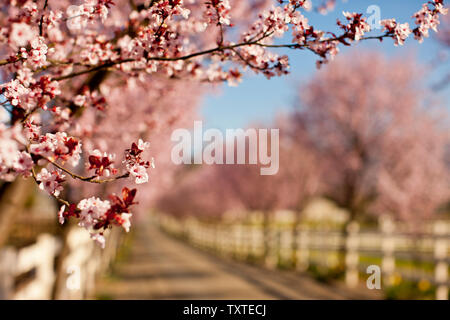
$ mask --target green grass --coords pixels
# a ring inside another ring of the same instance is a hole
[[[315,279],[320,282],[327,283],[337,280],[343,280],[345,275],[345,271],[343,267],[338,266],[334,268],[327,268],[317,264],[311,263],[306,271]]]
[[[430,262],[424,261],[415,262],[411,260],[399,259],[395,259],[396,267],[403,269],[414,270],[418,270],[418,269],[429,273],[433,273],[435,268],[434,264]],[[360,256],[360,262],[363,263],[370,264],[381,265],[382,261],[382,257],[368,256]]]
[[[114,298],[111,294],[105,293],[98,293],[96,296],[96,300],[114,300]]]
[[[407,280],[402,280],[396,285],[387,287],[384,291],[386,299],[391,300],[433,300],[435,297],[435,293],[436,287],[427,282],[423,281],[419,282],[415,282]]]

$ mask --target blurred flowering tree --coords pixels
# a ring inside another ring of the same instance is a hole
[[[32,176],[40,187],[63,204],[58,217],[62,223],[71,216],[80,219],[80,225],[90,231],[93,238],[103,243],[102,231],[114,224],[129,228],[132,207],[137,190],[123,186],[121,198],[113,194],[109,201],[90,196],[76,204],[73,199],[65,198],[64,187],[74,180],[88,184],[100,184],[118,180],[139,184],[146,183],[152,162],[146,150],[149,146],[146,140],[160,137],[156,128],[167,129],[191,115],[200,83],[225,81],[236,85],[245,69],[270,77],[286,74],[289,66],[287,57],[276,54],[273,50],[280,47],[311,51],[317,54],[319,67],[337,54],[340,45],[351,45],[361,40],[393,38],[396,44],[402,44],[411,32],[420,41],[432,29],[436,30],[440,14],[446,14],[442,0],[429,1],[414,15],[416,26],[412,31],[407,23],[400,24],[393,19],[382,21],[384,29],[380,35],[366,36],[370,28],[362,14],[344,12],[345,22],[338,21],[338,34],[315,29],[304,15],[312,6],[309,0],[274,1],[268,0],[200,0],[117,0],[51,1],[12,0],[1,1],[0,22],[0,61],[3,82],[1,89],[3,97],[1,104],[8,114],[0,128],[0,175],[3,180],[12,181],[21,176]],[[286,33],[291,33],[291,43],[278,43]],[[167,147],[159,143],[152,153],[156,156]]]
[[[413,59],[396,59],[388,60],[379,54],[358,52],[341,58],[320,73],[301,89],[300,95],[302,103],[297,113],[298,121],[307,133],[314,148],[323,161],[324,193],[349,211],[350,221],[370,211],[395,214],[401,218],[418,219],[431,214],[446,200],[450,197],[450,173],[445,158],[445,152],[450,142],[448,122],[444,109],[432,108],[420,80],[422,72]],[[367,69],[368,61],[373,68]]]
[[[322,175],[322,161],[309,138],[304,126],[299,119],[289,119],[286,115],[279,118],[275,125],[280,128],[281,133],[280,150],[280,169],[279,174],[286,188],[281,190],[276,186],[273,187],[285,196],[284,207],[293,211],[294,215],[294,220],[292,224],[292,239],[297,239],[301,218],[301,214],[311,199],[321,193],[323,188],[322,184],[326,184]],[[292,260],[295,266],[297,262],[297,250],[298,242],[295,240],[291,243],[292,249]]]
[[[279,175],[284,184],[286,184],[288,192],[284,193],[284,198],[283,203],[284,207],[294,210],[296,214],[296,218],[298,221],[300,212],[304,209],[310,199],[320,193],[322,189],[322,169],[321,160],[314,148],[313,141],[311,141],[305,129],[304,125],[299,118],[290,119],[288,115],[284,115],[277,119],[275,126],[280,128],[281,137],[280,142],[280,166]],[[286,190],[279,190],[283,192]]]
[[[442,27],[440,31],[437,35],[437,39],[447,50],[450,49],[450,15],[446,15],[443,20]],[[450,73],[447,69],[441,78],[435,85],[434,83],[433,89],[437,91],[442,90],[447,88],[450,82]],[[439,68],[439,70],[445,69],[441,67],[444,62],[449,63],[449,56],[448,52],[444,51],[439,54],[438,59],[436,64]]]
[[[166,214],[170,214],[177,217],[194,217],[205,220],[220,220],[227,211],[241,209],[242,205],[235,196],[232,190],[225,184],[220,175],[220,168],[216,166],[208,166],[204,166],[185,169],[181,169],[176,175],[177,183],[171,190],[162,194],[156,203],[157,209]]]
[[[312,196],[318,193],[320,177],[318,160],[313,151],[307,144],[305,135],[297,125],[284,116],[276,121],[281,133],[281,139],[276,150],[279,154],[279,171],[273,175],[261,175],[261,161],[260,150],[254,150],[256,154],[247,153],[246,159],[257,158],[259,164],[247,164],[204,165],[189,170],[178,176],[179,182],[171,191],[163,195],[158,202],[158,209],[163,212],[178,216],[180,215],[191,216],[202,219],[214,219],[221,218],[225,212],[241,213],[241,218],[246,218],[249,214],[260,213],[262,217],[264,249],[264,257],[268,256],[271,218],[276,211],[282,209],[292,209],[296,212],[296,223],[299,219],[298,214],[304,207]],[[237,144],[233,144],[235,155],[237,150]],[[251,144],[250,139],[246,138],[247,145]],[[298,224],[294,223],[294,233]],[[224,154],[228,147],[224,145]],[[269,140],[269,145],[275,142]],[[257,137],[252,141],[259,141]]]
[[[441,114],[427,116],[421,113],[411,115],[407,125],[403,128],[395,128],[392,133],[393,138],[384,145],[382,151],[384,156],[382,160],[378,182],[379,198],[376,204],[379,212],[395,213],[401,219],[413,222],[428,218],[433,214],[443,205],[450,200],[450,165],[447,152],[450,145],[450,129],[448,123],[448,116]]]

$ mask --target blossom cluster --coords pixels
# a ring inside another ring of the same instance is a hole
[[[443,4],[443,0],[434,0],[424,4],[423,4],[421,9],[412,16],[415,20],[416,27],[412,31],[408,23],[398,24],[395,19],[387,19],[380,22],[381,24],[388,33],[393,36],[396,45],[403,45],[405,40],[412,32],[416,40],[423,43],[423,38],[429,36],[429,30],[431,29],[437,32],[437,27],[439,24],[439,14],[445,15],[448,13],[448,9],[444,8]]]
[[[73,101],[74,104],[79,107],[93,107],[99,110],[103,110],[106,106],[106,99],[97,91],[90,91],[88,87],[84,86],[82,90],[81,94],[76,95]]]
[[[39,184],[39,188],[55,196],[59,196],[60,193],[63,189],[62,182],[64,182],[65,175],[60,173],[57,169],[50,172],[44,167],[40,172],[40,173],[36,175],[36,179]]]
[[[113,225],[118,225],[124,228],[127,233],[130,230],[132,213],[130,213],[129,208],[131,205],[135,204],[134,200],[136,193],[136,189],[123,188],[122,191],[122,198],[121,198],[114,194],[110,195],[110,200],[102,200],[96,197],[81,200],[76,206],[72,204],[66,209],[66,205],[61,206],[58,215],[59,222],[62,224],[68,219],[72,217],[79,219],[78,225],[84,228],[90,232],[91,238],[104,247],[105,245],[104,231]]]
[[[73,167],[77,166],[80,159],[81,149],[81,143],[76,139],[72,137],[68,137],[65,132],[58,132],[55,134],[48,133],[39,137],[38,141],[33,141],[29,146],[30,153],[37,157],[41,157],[48,160],[53,161],[60,159],[64,161],[68,161]]]
[[[107,10],[115,3],[111,0],[85,0],[84,3],[78,6],[74,5],[67,7],[68,22],[68,26],[72,31],[81,29],[86,27],[89,22],[91,22],[97,18],[100,18],[103,23],[106,19],[109,11]]]
[[[117,169],[114,168],[114,164],[115,154],[107,154],[105,151],[103,154],[97,149],[93,150],[88,159],[89,163],[88,170],[93,170],[97,176],[104,176],[108,177],[117,173]]]
[[[39,108],[46,109],[47,107],[47,103],[61,93],[58,82],[52,80],[46,75],[42,76],[37,80],[32,77],[30,69],[25,68],[18,71],[17,78],[10,81],[4,84],[0,85],[0,91],[14,109],[12,110],[13,122],[24,117],[29,113]]]
[[[154,168],[154,162],[152,158],[150,162],[142,159],[142,153],[149,147],[149,143],[139,139],[137,144],[135,143],[132,144],[131,148],[126,150],[125,158],[124,163],[127,169],[131,176],[135,178],[135,183],[140,184],[148,182],[148,176],[147,169],[150,167]]]
[[[355,41],[359,41],[367,31],[368,33],[371,29],[370,26],[362,16],[362,14],[358,13],[343,12],[343,14],[348,21],[348,24],[345,25],[338,20],[338,24],[347,34],[350,39]]]
[[[423,4],[422,9],[413,15],[413,18],[415,18],[415,23],[418,27],[413,30],[415,39],[422,43],[424,37],[429,37],[429,30],[431,29],[436,32],[439,24],[439,14],[447,15],[448,9],[443,7],[443,0],[435,0],[432,2],[430,1],[429,3]],[[429,8],[431,4],[432,8]]]
[[[4,124],[0,124],[0,179],[10,181],[15,180],[13,179],[19,175],[28,176],[32,175],[30,171],[34,164],[30,154],[20,149],[20,142],[24,140],[23,136],[16,126],[9,130]]]
[[[231,22],[230,11],[231,8],[229,0],[210,0],[206,2],[205,18],[206,16],[208,23],[215,23],[223,25],[227,25],[232,26]]]
[[[118,171],[114,166],[115,155],[100,152],[99,150],[93,150],[88,158],[87,170],[94,170],[94,176],[88,177],[79,176],[62,165],[67,162],[76,167],[81,157],[81,142],[73,137],[68,136],[65,132],[48,133],[44,135],[40,135],[41,127],[32,119],[24,123],[25,130],[18,124],[11,128],[7,128],[4,124],[0,124],[0,179],[11,181],[18,176],[28,177],[33,176],[37,183],[39,188],[64,203],[58,215],[61,223],[71,217],[79,218],[79,226],[84,227],[91,232],[92,238],[104,246],[103,232],[95,233],[94,231],[106,229],[113,225],[118,225],[129,231],[131,214],[128,208],[135,203],[133,200],[136,194],[136,189],[123,188],[123,199],[111,194],[110,200],[101,200],[95,197],[81,200],[76,206],[60,198],[64,190],[64,185],[68,177],[85,181],[99,183],[98,177],[104,177],[114,176]],[[133,143],[132,147],[126,151],[126,158],[127,168],[130,172],[117,178],[132,176],[136,178],[136,183],[143,183],[149,180],[147,170],[151,163],[143,159],[142,154],[149,144],[139,139],[138,143]],[[35,169],[38,165],[44,167],[36,174]]]
[[[396,19],[388,19],[380,21],[380,23],[388,33],[392,33],[394,36],[395,45],[403,45],[405,41],[411,33],[412,32],[408,23],[400,24],[399,24],[394,20]]]

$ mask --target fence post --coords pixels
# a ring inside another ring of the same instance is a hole
[[[219,224],[219,251],[220,255],[226,255],[226,251],[225,238],[226,228]]]
[[[268,250],[265,261],[266,266],[271,269],[275,269],[277,267],[278,259],[278,249],[279,231],[277,226],[276,225],[272,225],[268,231]]]
[[[11,298],[13,293],[13,289],[14,271],[13,269],[16,264],[16,251],[12,248],[8,247],[0,250],[0,300],[6,300]]]
[[[239,222],[235,227],[236,246],[236,250],[235,255],[238,260],[241,260],[243,256],[242,247],[243,249],[243,241],[242,234],[243,236],[242,228],[242,224]]]
[[[251,241],[250,226],[247,224],[243,224],[243,228],[244,244],[245,249],[244,252],[244,260],[247,262],[251,252]]]
[[[437,285],[436,292],[436,300],[448,300],[448,267],[447,258],[448,246],[447,242],[448,240],[446,236],[448,235],[447,224],[443,221],[436,221],[434,225],[434,257],[436,260],[434,275],[435,281]]]
[[[258,250],[258,237],[259,235],[257,226],[252,224],[250,227],[250,232],[251,236],[250,241],[251,242],[250,257],[252,259],[254,259],[259,256],[258,255],[259,251]]]
[[[382,273],[389,281],[395,269],[395,248],[396,244],[395,242],[395,238],[393,234],[395,229],[395,225],[391,217],[387,216],[382,216],[379,220],[379,225],[381,229],[382,237],[382,263],[381,270],[382,268]]]
[[[358,283],[359,275],[359,271],[358,267],[359,263],[359,256],[358,252],[359,242],[359,238],[358,234],[359,230],[359,225],[356,221],[352,221],[347,227],[348,236],[346,238],[346,244],[345,242],[346,249],[345,264],[346,268],[345,275],[345,282],[348,287],[356,287]]]
[[[40,280],[41,286],[41,293],[43,299],[47,299],[51,298],[53,287],[55,283],[56,276],[54,271],[55,267],[54,263],[55,257],[61,249],[62,245],[58,239],[50,235],[46,234],[41,234],[38,238],[38,243],[42,249],[41,257],[37,272],[37,276]]]
[[[237,227],[234,223],[230,231],[231,231],[232,243],[232,258],[235,259],[237,258],[238,246],[239,245],[238,240],[239,240],[238,237]]]
[[[239,222],[238,225],[238,240],[239,238],[238,245],[238,256],[239,260],[244,260],[245,256],[245,248],[244,227],[242,222]]]
[[[300,232],[298,237],[297,237],[296,241],[299,241],[298,245],[297,256],[297,260],[296,269],[299,271],[306,271],[309,267],[309,231],[305,226]]]

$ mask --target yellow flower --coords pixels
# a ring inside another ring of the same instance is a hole
[[[430,287],[430,282],[424,279],[423,279],[419,281],[418,286],[420,291],[427,291]]]
[[[392,274],[389,279],[390,284],[394,286],[396,286],[400,284],[402,280],[402,277],[400,273],[396,272],[397,273]]]

